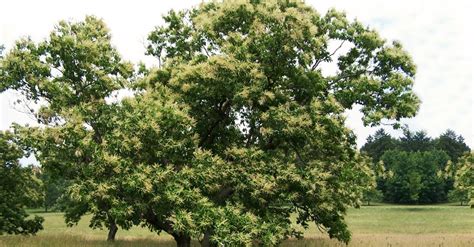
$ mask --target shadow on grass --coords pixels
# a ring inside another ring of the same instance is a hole
[[[428,208],[420,206],[421,207],[412,206],[410,207],[398,208],[395,210],[402,211],[415,212],[419,212],[436,211],[440,211],[440,209],[434,208]]]

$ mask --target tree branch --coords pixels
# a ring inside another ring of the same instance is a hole
[[[208,130],[206,133],[201,139],[199,143],[199,146],[202,147],[209,139],[210,138],[213,131],[227,116],[227,112],[230,108],[230,100],[228,99],[224,100],[226,101],[221,102],[220,106],[218,106],[219,110],[218,111],[220,118],[217,119]]]
[[[345,42],[345,40],[343,40],[337,48],[330,54],[325,58],[329,58],[331,57],[342,47]],[[324,59],[319,59],[317,60],[316,60],[314,64],[311,66],[311,70],[314,71]]]

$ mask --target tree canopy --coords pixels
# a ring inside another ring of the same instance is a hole
[[[110,42],[110,35],[102,20],[90,16],[80,22],[61,22],[45,41],[36,43],[29,39],[22,39],[1,59],[0,90],[13,89],[43,106],[35,114],[42,126],[35,128],[18,126],[17,131],[25,143],[32,148],[41,164],[52,172],[72,180],[66,191],[66,221],[74,225],[85,213],[92,213],[91,227],[109,227],[109,238],[113,239],[118,226],[127,229],[133,225],[143,225],[157,232],[164,231],[172,235],[180,246],[189,246],[191,238],[200,240],[203,245],[249,245],[256,241],[262,245],[275,245],[289,237],[302,235],[291,218],[296,214],[298,225],[305,227],[313,221],[331,236],[347,243],[351,237],[343,217],[348,207],[359,205],[362,194],[368,186],[373,186],[373,175],[368,161],[357,153],[354,133],[345,126],[344,111],[360,103],[365,125],[376,126],[386,119],[395,123],[402,118],[415,116],[420,102],[412,90],[416,67],[399,42],[388,43],[373,30],[356,21],[348,21],[344,13],[330,10],[323,16],[302,2],[282,1],[225,1],[204,3],[194,8],[177,12],[172,11],[164,17],[165,24],[151,32],[148,39],[148,53],[159,60],[160,68],[142,68],[136,74],[130,63],[123,61]],[[133,96],[125,99],[113,99],[113,95],[120,89],[133,89]],[[323,64],[335,64],[338,69],[330,76],[322,70]],[[349,50],[341,55],[337,51],[343,46]]]
[[[382,129],[377,130],[373,136],[371,135],[367,138],[366,142],[361,148],[361,152],[366,153],[370,157],[371,157],[374,164],[378,163],[381,157],[386,151],[396,149],[398,148],[400,144],[399,140],[393,138],[390,134],[386,133],[384,129],[380,128]]]
[[[447,192],[444,178],[438,174],[444,171],[449,159],[448,155],[442,151],[437,150],[421,152],[409,152],[397,150],[389,150],[381,158],[387,170],[394,174],[385,180],[383,191],[384,195],[386,201],[398,203],[434,203],[446,201]]]
[[[38,181],[33,178],[27,168],[22,168],[19,163],[19,159],[24,156],[24,152],[16,142],[14,134],[2,131],[0,133],[0,235],[5,234],[34,234],[43,228],[42,226],[43,218],[36,216],[30,219],[24,208],[40,196],[34,188],[38,185]]]
[[[361,148],[361,152],[366,154],[372,158],[373,167],[377,167],[382,162],[384,170],[393,176],[378,177],[377,182],[377,188],[383,192],[385,201],[400,203],[429,203],[446,201],[449,195],[450,199],[463,202],[467,200],[467,190],[463,189],[455,189],[454,183],[456,174],[458,170],[463,164],[458,161],[461,156],[469,152],[470,148],[465,144],[462,136],[457,134],[451,130],[447,130],[438,137],[433,139],[428,136],[426,132],[420,131],[413,132],[408,129],[404,129],[404,135],[396,139],[382,129],[380,129],[372,136],[368,136],[366,144]]]
[[[458,198],[461,202],[468,201],[469,205],[474,209],[474,153],[470,152],[472,153],[467,153],[461,157],[458,166],[458,168],[455,174],[454,181],[454,185],[455,189],[454,192],[458,194],[460,198]]]
[[[445,151],[450,157],[450,159],[453,163],[457,163],[459,158],[465,154],[466,152],[470,152],[471,150],[468,145],[464,142],[464,138],[460,135],[458,135],[452,130],[448,129],[437,138],[433,140],[435,148],[441,150]]]

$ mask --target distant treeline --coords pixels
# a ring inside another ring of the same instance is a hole
[[[462,186],[462,181],[456,181],[462,178],[462,172],[472,173],[472,157],[469,146],[464,142],[464,138],[451,130],[446,131],[436,138],[430,138],[425,131],[414,132],[409,130],[405,130],[403,136],[399,138],[395,138],[380,128],[375,134],[368,137],[365,145],[361,148],[361,152],[369,156],[372,160],[372,167],[376,176],[377,184],[376,188],[366,192],[365,200],[368,205],[371,201],[382,200],[386,202],[396,203],[423,204],[445,202],[449,200],[464,203],[469,201],[468,189]]]

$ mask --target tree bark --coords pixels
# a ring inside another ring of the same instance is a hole
[[[177,247],[190,247],[191,245],[191,238],[189,236],[180,234],[174,234],[173,236],[177,244]]]
[[[208,231],[206,231],[203,238],[200,242],[201,246],[204,247],[209,247],[211,246],[210,241],[210,235]]]
[[[214,243],[213,243],[210,241],[211,233],[210,231],[206,231],[203,238],[200,242],[201,246],[204,247],[215,247],[218,245]]]
[[[118,228],[116,224],[114,223],[116,222],[111,222],[109,227],[109,231],[107,241],[113,241],[115,240],[115,236],[118,230]]]

